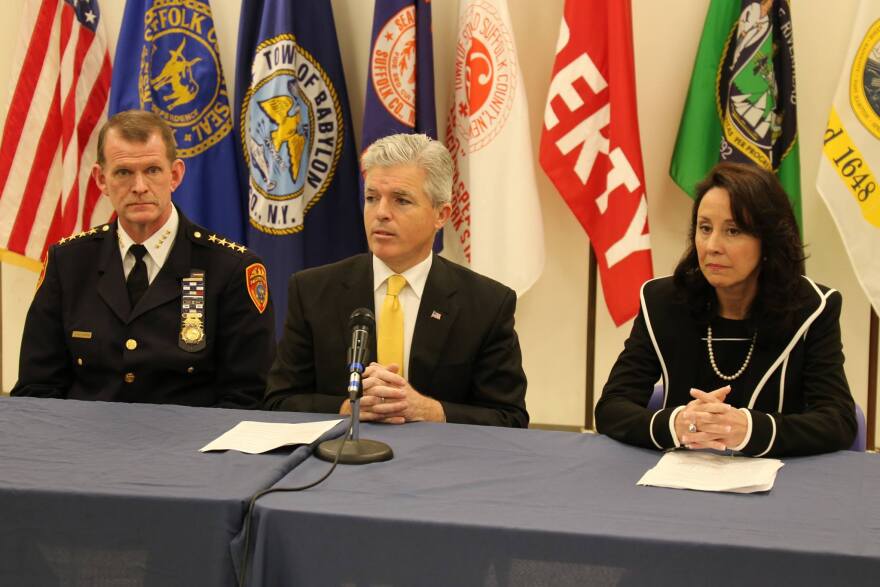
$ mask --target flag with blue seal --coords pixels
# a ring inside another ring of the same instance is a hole
[[[242,3],[237,54],[236,93],[236,135],[243,157],[242,184],[249,220],[247,240],[249,247],[261,256],[268,268],[269,289],[277,309],[287,308],[287,277],[299,270],[336,261],[366,250],[366,242],[358,198],[358,165],[351,124],[348,101],[331,4],[309,0],[249,0]],[[278,330],[281,334],[285,311],[277,311]]]
[[[245,242],[244,211],[238,180],[238,168],[232,114],[221,64],[216,34],[209,0],[127,0],[115,57],[109,105],[110,114],[132,109],[149,110],[161,116],[173,129],[178,155],[186,164],[185,179],[173,194],[173,201],[191,220],[238,242]]]
[[[376,0],[374,14],[362,132],[362,151],[384,136],[400,133],[421,133],[437,139],[437,127],[434,88],[431,5],[428,0]],[[435,237],[434,250],[438,252],[442,249],[442,230]]]

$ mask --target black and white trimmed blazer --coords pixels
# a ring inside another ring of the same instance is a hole
[[[805,455],[844,449],[850,446],[856,433],[854,405],[844,373],[839,321],[842,299],[838,292],[803,277],[792,294],[810,300],[799,312],[795,324],[788,332],[758,338],[749,367],[733,384],[745,392],[737,395],[748,400],[737,406],[747,409],[752,422],[751,436],[741,452],[754,456]],[[676,407],[686,405],[691,399],[689,392],[696,382],[701,361],[706,361],[705,332],[693,317],[669,276],[646,281],[641,290],[641,307],[623,351],[613,367],[596,408],[596,429],[612,438],[635,445],[664,450],[676,446],[671,418]],[[657,380],[663,380],[665,395],[661,410],[649,410],[647,406]]]

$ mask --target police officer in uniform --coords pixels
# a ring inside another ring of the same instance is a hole
[[[116,210],[117,220],[65,239],[49,249],[37,291],[27,316],[20,356],[19,379],[11,395],[58,398],[252,408],[261,400],[275,348],[273,309],[269,296],[265,268],[253,252],[191,222],[171,202],[172,193],[181,183],[185,170],[184,162],[177,158],[172,130],[154,113],[130,110],[113,116],[101,130],[93,178]]]

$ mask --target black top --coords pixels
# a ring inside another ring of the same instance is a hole
[[[792,295],[806,301],[789,327],[762,334],[760,328],[750,365],[734,384],[730,404],[748,408],[753,422],[752,434],[742,452],[755,456],[812,454],[848,448],[856,435],[854,405],[843,369],[843,358],[839,322],[841,294],[804,278],[792,287]],[[710,391],[728,383],[717,377],[710,367],[706,345],[706,325],[696,321],[670,277],[647,281],[642,288],[642,304],[625,347],[613,367],[596,408],[597,430],[624,442],[659,449],[675,447],[669,421],[674,408],[691,402],[690,389],[694,387]],[[745,357],[750,341],[717,341],[713,345],[720,370],[727,375],[737,372]],[[751,338],[746,322],[713,320],[713,338]],[[659,411],[646,408],[657,380],[663,381],[666,397],[665,407]]]
[[[441,257],[434,256],[420,303],[411,345],[409,366],[406,377],[415,390],[442,403],[447,422],[519,427],[529,425],[525,404],[526,378],[521,365],[521,352],[514,326],[516,295],[510,288]],[[345,367],[346,350],[349,344],[347,323],[352,310],[361,307],[374,309],[372,256],[363,254],[332,264],[299,272],[290,277],[286,322],[276,358],[269,374],[265,405],[269,409],[337,413],[347,394],[348,371]],[[374,333],[369,348],[376,349]]]
[[[179,229],[166,261],[137,304],[133,306],[129,299],[117,237],[117,223],[100,226],[50,247],[44,277],[27,314],[21,349],[19,379],[11,395],[96,400],[248,408],[257,407],[265,387],[266,375],[275,351],[273,312],[270,299],[263,306],[260,260],[250,251],[196,225],[179,212]],[[184,281],[196,269],[204,275],[203,315],[200,319],[204,337],[195,345],[180,344],[183,327],[182,296]]]

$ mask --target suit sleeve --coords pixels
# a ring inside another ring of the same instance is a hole
[[[670,420],[675,410],[674,406],[656,411],[647,408],[655,384],[661,376],[661,367],[649,335],[643,311],[639,311],[623,350],[614,364],[596,407],[595,416],[598,431],[619,441],[648,448],[661,449],[673,448],[677,445],[670,429]]]
[[[522,366],[520,345],[514,328],[516,300],[515,292],[508,289],[474,364],[470,400],[467,404],[441,401],[448,422],[456,423],[490,425],[513,427],[528,427],[529,418],[525,405],[526,379]]]
[[[822,312],[809,328],[803,341],[805,350],[800,389],[787,389],[786,394],[803,394],[803,413],[770,414],[750,409],[753,425],[752,434],[742,453],[755,456],[793,456],[814,454],[850,448],[857,430],[854,412],[855,408],[843,368],[844,358],[842,350],[839,320],[843,298],[838,292],[832,292]]]
[[[249,293],[246,272],[247,265],[260,262],[254,256],[242,258],[222,294],[220,318],[218,322],[218,385],[222,386],[217,406],[229,408],[255,408],[259,406],[265,388],[267,374],[275,353],[274,316],[271,293],[264,311],[260,312]]]
[[[20,352],[19,378],[10,395],[52,398],[66,398],[74,379],[72,362],[66,343],[62,314],[62,291],[56,263],[56,247],[49,248],[44,278],[37,291],[27,314]]]
[[[346,396],[316,393],[316,373],[314,339],[311,324],[306,318],[299,289],[299,275],[295,274],[290,277],[288,289],[288,306],[283,335],[278,346],[278,351],[269,373],[264,403],[264,409],[326,413],[338,413]]]

